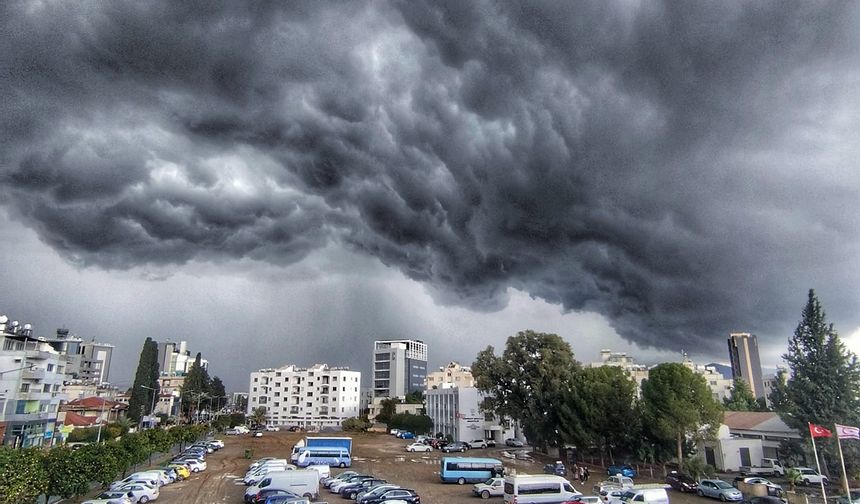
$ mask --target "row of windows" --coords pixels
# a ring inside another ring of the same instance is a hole
[[[446,462],[446,471],[494,471],[492,470],[501,471],[501,465],[487,462]]]
[[[561,494],[561,485],[558,483],[549,482],[541,483],[537,482],[535,483],[523,483],[518,485],[518,495],[554,494]],[[514,494],[514,485],[509,482],[505,482],[505,494]],[[565,484],[565,490],[569,492],[573,492],[573,488]]]

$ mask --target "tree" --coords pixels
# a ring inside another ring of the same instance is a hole
[[[733,382],[733,386],[730,397],[724,399],[723,404],[726,410],[733,411],[759,411],[759,403],[753,395],[751,390],[746,381],[739,377],[736,377]]]
[[[182,403],[182,409],[185,415],[190,418],[195,412],[196,414],[201,398],[210,396],[210,379],[208,375],[208,371],[202,366],[202,355],[198,352],[192,365],[185,377],[183,384],[181,393]]]
[[[613,448],[632,448],[630,435],[636,431],[630,428],[636,424],[636,413],[634,409],[636,394],[636,384],[621,368],[610,366],[583,369],[575,373],[569,397],[562,403],[566,406],[562,415],[564,420],[562,428],[578,446],[597,446],[600,450],[601,465],[603,465],[603,456],[607,453],[614,464]],[[572,429],[571,424],[577,425]]]
[[[136,423],[140,421],[142,415],[151,413],[153,398],[157,396],[159,389],[158,380],[159,376],[158,353],[157,343],[148,336],[145,341],[141,352],[133,386],[129,400],[128,416]]]
[[[501,418],[510,418],[520,422],[530,442],[543,446],[558,446],[559,452],[563,451],[562,416],[560,408],[565,407],[564,400],[571,386],[573,374],[578,368],[569,344],[556,334],[538,333],[528,330],[508,338],[505,349],[500,357],[496,357],[493,346],[489,346],[479,353],[472,369],[477,388],[486,395],[481,408]]]
[[[266,424],[268,416],[266,407],[262,406],[254,408],[249,418],[252,425],[257,426],[261,426]]]
[[[226,401],[226,391],[223,382],[218,376],[214,376],[211,380],[209,390],[210,388],[210,394],[214,401],[214,411],[220,411]]]
[[[75,451],[63,446],[59,446],[46,451],[42,456],[43,465],[47,480],[47,495],[63,497],[65,499],[86,494],[89,490],[91,475],[85,471],[82,471],[84,456]]]
[[[5,447],[0,447],[0,504],[26,504],[35,503],[38,496],[47,490],[48,480],[45,473],[42,461],[42,453],[36,448],[22,449],[16,449]]]
[[[712,397],[711,392],[704,378],[680,363],[664,363],[650,369],[648,379],[642,383],[642,408],[644,420],[654,434],[665,440],[674,440],[676,445],[676,453],[679,465],[683,463],[683,446],[687,437],[695,438],[712,436],[722,421],[722,410],[720,404]]]
[[[386,425],[387,429],[390,428],[390,423],[396,411],[396,406],[400,402],[395,398],[384,398],[380,404],[380,412],[375,416],[375,421]]]
[[[362,417],[352,417],[347,419],[342,422],[342,430],[347,431],[363,432],[368,430],[372,425],[366,418]]]
[[[417,390],[406,394],[405,399],[405,404],[424,404],[424,395],[422,390]]]
[[[773,396],[775,409],[787,425],[801,432],[805,439],[809,438],[808,422],[830,426],[836,423],[851,425],[860,425],[860,365],[856,356],[845,348],[832,324],[827,322],[825,311],[811,288],[800,321],[788,343],[788,351],[783,356],[790,372],[787,379],[777,381]],[[848,446],[845,452],[846,469],[850,473],[855,472],[860,464],[860,459],[853,446]],[[819,450],[825,461],[836,462],[831,443],[821,443]]]
[[[827,323],[824,310],[812,289],[809,289],[807,304],[802,311],[802,318],[789,341],[788,350],[783,357],[790,371],[790,376],[786,381],[783,389],[777,388],[777,411],[785,423],[808,436],[807,422],[823,425],[844,424],[857,425],[860,420],[860,366],[855,355],[846,350],[832,324]],[[785,397],[778,397],[781,392]]]
[[[433,421],[429,416],[421,414],[417,415],[414,414],[408,413],[400,413],[393,415],[390,424],[391,427],[412,432],[416,434],[423,434],[431,432],[433,425]]]

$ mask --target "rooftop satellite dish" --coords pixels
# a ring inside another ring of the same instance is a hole
[[[1,317],[0,315],[0,324],[4,324],[8,322],[8,318],[6,315],[2,315]]]
[[[28,330],[32,329],[32,325],[28,323],[26,324],[24,324],[23,328],[24,330]]]

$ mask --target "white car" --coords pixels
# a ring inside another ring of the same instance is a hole
[[[150,501],[155,500],[159,497],[159,488],[143,484],[129,484],[120,488],[119,490],[127,492],[131,494],[131,499],[138,504],[144,504]]]
[[[184,459],[180,461],[187,466],[192,473],[197,473],[203,471],[205,471],[207,467],[207,463],[198,459]]]
[[[272,432],[276,432],[280,431],[280,427],[271,425],[267,426],[266,427],[266,431]]]
[[[823,482],[825,486],[829,484],[828,477],[821,475],[814,469],[806,467],[798,467],[794,468],[801,472],[801,476],[800,480],[802,484],[807,486],[812,485],[820,484]]]
[[[210,440],[209,442],[217,446],[219,449],[224,448],[225,445],[223,440],[217,439],[212,439],[214,440]]]
[[[504,495],[504,478],[498,477],[493,477],[482,483],[474,484],[472,492],[474,496],[478,496],[484,499],[487,499],[491,497],[502,496]]]
[[[151,478],[145,478],[131,477],[131,476],[121,480],[115,481],[110,484],[109,490],[119,490],[120,488],[130,484],[144,484],[149,486],[156,487],[160,486],[160,480]]]
[[[128,492],[118,491],[106,491],[94,498],[83,502],[82,504],[134,504],[134,501],[129,497]]]
[[[482,439],[477,439],[475,440],[469,441],[467,444],[469,445],[470,449],[483,449],[487,448],[486,440]]]
[[[408,452],[431,452],[433,448],[429,446],[422,443],[416,443],[412,443],[406,446],[405,450]]]

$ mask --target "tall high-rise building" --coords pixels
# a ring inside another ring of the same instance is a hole
[[[98,384],[109,382],[109,375],[112,353],[115,345],[91,341],[80,343],[82,359],[81,358],[80,376],[82,380],[89,381]]]
[[[732,370],[733,378],[741,378],[747,383],[751,390],[754,397],[759,398],[766,398],[765,391],[756,336],[749,333],[730,333],[728,340],[728,347]]]
[[[373,381],[372,385],[374,397],[404,397],[406,394],[424,389],[427,372],[427,346],[422,340],[378,340],[374,342],[373,361]]]

